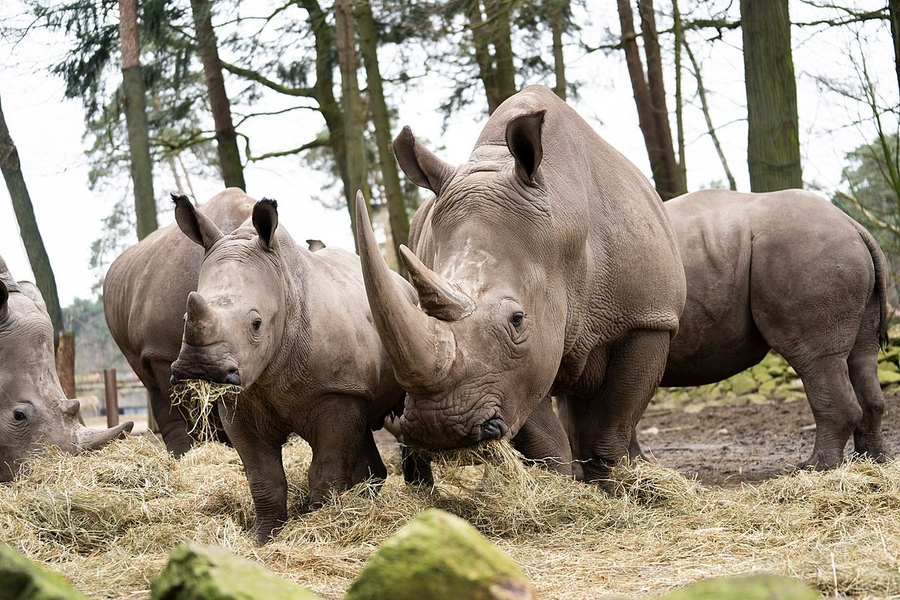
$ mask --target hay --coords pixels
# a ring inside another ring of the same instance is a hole
[[[236,554],[264,562],[269,568],[327,598],[339,599],[370,555],[382,541],[427,507],[440,507],[471,522],[525,568],[543,598],[573,599],[618,594],[645,599],[704,577],[768,570],[800,578],[828,595],[868,598],[898,597],[900,587],[900,463],[854,462],[827,473],[799,472],[759,484],[733,488],[706,487],[671,470],[652,464],[621,465],[614,469],[609,493],[521,463],[513,449],[504,443],[433,458],[436,484],[433,489],[407,487],[398,474],[391,474],[377,496],[366,484],[330,498],[320,510],[307,511],[306,474],[312,453],[304,442],[294,439],[283,448],[289,485],[289,521],[274,541],[260,549],[248,533],[254,512],[241,462],[234,451],[214,442],[198,446],[177,462],[145,438],[131,436],[95,453],[73,456],[53,452],[32,460],[21,481],[0,488],[0,539],[72,580],[80,591],[93,598],[147,598],[150,580],[162,567],[171,548],[185,540],[222,546]],[[392,457],[391,473],[396,473],[399,457]]]
[[[188,433],[201,441],[213,441],[217,439],[217,426],[214,411],[216,403],[221,399],[228,399],[235,403],[243,388],[237,385],[216,383],[203,380],[183,380],[173,388],[171,401],[172,407],[179,407],[191,426]]]

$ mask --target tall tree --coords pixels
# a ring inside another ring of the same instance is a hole
[[[356,45],[356,38],[353,15],[349,0],[336,0],[334,8],[338,57],[341,76],[342,99],[341,104],[344,116],[344,134],[349,187],[344,186],[354,239],[356,239],[356,191],[361,189],[366,200],[370,198],[368,182],[364,131],[365,123],[357,76],[359,64]]]
[[[481,0],[468,0],[467,10],[468,26],[472,34],[476,58],[479,68],[479,75],[484,87],[488,103],[488,111],[491,115],[504,100],[516,93],[514,57],[511,44],[510,7],[512,3],[501,0],[483,0],[483,9]]]
[[[25,249],[38,287],[44,299],[54,328],[56,343],[64,329],[63,315],[60,305],[55,278],[36,220],[32,202],[22,172],[17,149],[11,137],[1,105],[0,106],[0,168],[9,192]]]
[[[793,66],[788,0],[741,0],[740,4],[748,116],[748,161],[751,191],[762,192],[802,187],[802,177],[799,138],[796,85]]]
[[[198,51],[202,62],[209,101],[214,122],[220,168],[224,182],[226,187],[236,187],[246,190],[240,154],[237,142],[237,137],[233,123],[229,101],[225,88],[217,42],[211,19],[212,0],[191,0],[191,5],[197,40]]]
[[[382,78],[377,55],[378,43],[376,27],[372,10],[369,0],[356,0],[354,9],[359,35],[359,47],[365,65],[369,108],[374,129],[388,212],[392,240],[397,257],[399,258],[399,245],[408,243],[409,227],[409,219],[406,207],[406,202],[401,185],[396,161],[391,151],[391,121],[384,93]],[[404,263],[398,259],[397,266],[402,275],[406,276]]]
[[[122,55],[122,69],[123,81],[122,92],[125,110],[131,161],[131,175],[134,187],[135,199],[135,210],[138,240],[142,239],[157,229],[157,218],[152,179],[152,164],[150,155],[144,79],[140,58],[140,45],[138,32],[137,9],[136,0],[118,0],[119,12],[119,30]]]
[[[888,5],[888,15],[892,37],[895,65],[895,72],[897,77],[898,87],[900,91],[900,0],[889,0]]]
[[[565,20],[569,9],[570,0],[550,0],[547,9],[548,13],[547,17],[550,26],[552,39],[552,47],[555,81],[553,91],[563,100],[567,100],[567,86],[563,48],[562,36],[566,28]]]
[[[622,33],[621,42],[624,50],[639,120],[639,124],[645,143],[656,189],[664,200],[679,195],[685,191],[675,156],[665,99],[660,52],[651,0],[639,0],[644,46],[648,67],[645,75],[634,25],[633,12],[630,0],[616,0]]]

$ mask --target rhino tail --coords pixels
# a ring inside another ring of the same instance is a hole
[[[873,262],[875,273],[875,293],[879,296],[880,312],[879,335],[879,343],[882,349],[886,349],[889,344],[887,295],[888,267],[884,253],[870,232],[856,221],[851,219],[859,235],[868,249]]]

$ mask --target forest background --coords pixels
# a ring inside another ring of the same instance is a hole
[[[365,189],[388,251],[405,240],[409,217],[424,196],[399,173],[385,144],[406,125],[445,161],[463,163],[487,117],[499,102],[527,84],[543,82],[569,101],[605,139],[645,171],[664,198],[706,187],[732,187],[742,191],[804,187],[830,198],[871,229],[892,261],[892,303],[898,303],[897,271],[900,266],[900,171],[898,167],[899,1],[751,0],[616,0],[452,0],[447,2],[318,0],[8,0],[0,5],[0,52],[9,56],[0,69],[0,104],[10,135],[0,140],[3,167],[14,142],[49,271],[49,279],[34,251],[34,233],[14,207],[17,187],[0,192],[0,252],[16,279],[37,279],[46,298],[52,282],[59,331],[76,331],[78,372],[123,365],[105,331],[98,286],[108,265],[123,248],[172,220],[169,192],[183,192],[203,203],[227,183],[245,188],[251,196],[277,198],[283,222],[298,242],[311,237],[351,250],[354,246],[348,202],[357,188]],[[138,88],[143,95],[144,131],[136,123]],[[139,174],[141,135],[149,171]]]

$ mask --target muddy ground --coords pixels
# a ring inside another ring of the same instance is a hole
[[[804,400],[774,401],[762,404],[746,403],[717,407],[705,406],[698,402],[674,408],[656,409],[652,403],[638,427],[638,437],[645,452],[661,464],[677,469],[687,476],[696,476],[703,484],[738,485],[743,482],[755,482],[778,476],[811,455],[815,436],[815,424],[809,404]],[[900,393],[886,394],[886,411],[883,427],[887,447],[893,456],[900,456]],[[852,449],[852,440],[848,445],[848,454]]]

